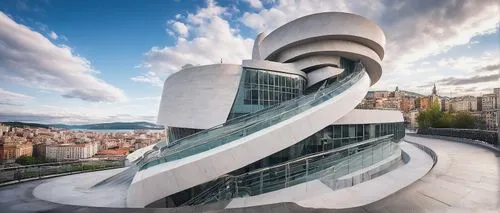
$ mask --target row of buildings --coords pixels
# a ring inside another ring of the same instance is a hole
[[[484,120],[486,129],[491,130],[496,130],[498,127],[497,114],[500,107],[500,88],[493,89],[493,93],[485,94],[477,97],[473,96],[465,96],[453,97],[439,96],[435,84],[431,95],[426,96],[416,93],[400,90],[396,87],[395,91],[370,91],[362,102],[358,107],[361,108],[386,109],[396,109],[400,110],[404,113],[405,121],[413,128],[418,127],[416,119],[420,111],[428,109],[436,102],[439,106],[440,110],[448,112],[457,112],[466,111],[483,120]]]
[[[126,156],[129,153],[158,141],[166,139],[166,133],[162,131],[104,132],[80,131],[76,131],[60,129],[24,127],[21,128],[0,124],[0,161],[4,163],[10,163],[22,156],[32,156],[49,161],[57,161],[85,159],[94,157],[105,158],[118,158]]]

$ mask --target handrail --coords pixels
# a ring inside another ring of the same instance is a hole
[[[78,173],[101,170],[106,169],[111,169],[124,167],[124,161],[118,160],[97,160],[95,161],[76,161],[62,162],[52,163],[38,164],[26,166],[15,167],[1,168],[0,171],[0,185],[5,185],[38,179],[40,179],[70,174]]]
[[[229,130],[224,131],[223,135],[218,135],[214,133],[212,136],[203,137],[190,143],[186,143],[185,146],[172,147],[172,149],[164,150],[159,158],[153,159],[142,165],[140,170],[162,163],[167,162],[168,158],[178,159],[185,156],[176,156],[174,155],[182,155],[182,153],[196,147],[200,147],[201,150],[194,150],[195,154],[205,151],[214,147],[201,147],[204,145],[211,145],[215,147],[225,144],[224,139],[231,141],[241,138],[267,127],[273,125],[296,115],[298,110],[307,110],[303,107],[313,107],[330,99],[324,97],[336,95],[334,92],[345,91],[349,85],[356,83],[358,79],[367,74],[364,71],[364,66],[359,62],[356,67],[356,71],[352,73],[340,81],[326,88],[324,92],[320,97],[316,98],[316,93],[302,96],[298,100],[288,101],[284,104],[280,104],[276,106],[275,110],[263,110],[252,117],[253,118],[266,113],[273,113],[273,115],[259,117],[259,119],[248,124],[245,122],[237,123],[233,123],[227,127]],[[274,112],[280,108],[284,110],[278,113]],[[290,112],[295,112],[292,116]],[[207,133],[211,131],[201,131]],[[307,100],[301,103],[303,99]],[[168,148],[168,146],[163,148],[161,149]],[[250,128],[257,128],[255,130]],[[191,153],[186,156],[192,155]],[[247,121],[252,119],[247,119]],[[230,129],[232,127],[235,129]]]
[[[246,191],[247,195],[252,196],[288,187],[311,180],[325,176],[333,176],[333,178],[338,178],[346,174],[372,165],[380,161],[393,154],[397,149],[397,144],[393,142],[392,135],[387,135],[352,144],[342,147],[311,155],[299,160],[288,161],[284,163],[259,170],[235,176],[224,175],[219,178],[220,181],[186,202],[181,206],[203,204],[213,200],[218,200],[230,198],[241,197],[241,191]],[[330,155],[330,154],[359,147],[367,144],[371,145],[357,150],[336,160],[337,155]],[[371,161],[365,164],[365,156],[367,153],[370,157]],[[375,149],[381,152],[375,154]],[[302,161],[302,163],[297,165],[298,161]],[[378,154],[382,154],[377,159]],[[317,157],[327,156],[322,158]]]
[[[165,146],[160,147],[163,148],[169,148],[179,144],[181,140],[186,140],[208,132],[212,131],[221,127],[225,127],[227,123],[228,124],[237,124],[236,121],[241,120],[249,120],[253,118],[257,117],[263,114],[268,113],[280,108],[284,108],[301,100],[302,99],[307,98],[307,95],[301,95],[294,99],[289,100],[258,111],[253,113],[250,113],[245,115],[230,119],[223,123],[210,128],[205,130],[200,131],[195,133],[179,139],[170,143]],[[344,83],[349,80],[348,76],[339,80],[336,84]],[[356,65],[361,67],[360,69],[365,68],[360,62]],[[326,80],[322,87],[324,88],[326,85]],[[323,89],[320,88],[316,93]],[[349,76],[351,76],[355,73],[353,73]]]
[[[395,135],[392,134],[388,135],[375,138],[370,139],[356,143],[351,144],[323,152],[310,154],[311,155],[306,155],[300,158],[299,158],[280,164],[269,167],[264,168],[250,172],[237,176],[241,176],[246,174],[250,174],[257,173],[263,171],[264,171],[278,167],[288,164],[298,162],[304,160],[313,158],[341,151],[367,144],[379,141],[384,139],[388,139],[393,137]]]
[[[55,166],[62,165],[80,163],[85,162],[89,162],[108,161],[117,162],[121,160],[75,160],[73,161],[66,161],[52,162],[37,164],[26,165],[10,167],[6,167],[0,168],[0,173],[2,170],[6,170],[21,169],[30,168],[44,166]]]
[[[300,96],[294,99],[288,100],[279,104],[274,105],[270,107],[263,109],[253,113],[250,113],[245,115],[230,119],[223,123],[210,128],[205,130],[200,131],[195,133],[179,139],[165,146],[161,147],[163,152],[164,147],[165,148],[170,148],[179,144],[180,144],[180,141],[186,140],[197,136],[214,130],[223,127],[227,127],[227,124],[234,125],[238,124],[239,122],[235,122],[241,120],[240,122],[245,121],[248,121],[252,119],[260,116],[266,113],[268,113],[281,108],[285,108],[290,106],[303,99],[309,97],[305,95],[300,95]],[[348,78],[346,77],[335,83],[342,83],[348,80]]]

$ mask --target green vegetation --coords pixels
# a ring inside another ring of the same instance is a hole
[[[23,128],[27,127],[32,128],[43,128],[47,129],[50,127],[47,125],[35,123],[31,123],[17,122],[0,122],[4,125],[10,126],[12,127]]]
[[[455,113],[447,112],[442,112],[440,109],[439,104],[436,100],[432,105],[430,109],[425,110],[419,113],[417,120],[420,128],[430,128],[428,127],[437,128],[448,128],[471,129],[485,129],[484,121],[474,116],[469,112],[459,112]]]
[[[45,163],[46,162],[42,159],[39,159],[32,156],[28,156],[25,155],[21,156],[15,160],[15,163],[22,165],[29,165]]]

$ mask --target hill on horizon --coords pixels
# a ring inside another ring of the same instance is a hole
[[[26,127],[24,126],[39,128],[50,128],[77,129],[90,129],[90,130],[109,129],[117,130],[124,129],[134,129],[132,130],[141,129],[149,129],[156,130],[165,129],[162,125],[146,122],[111,122],[107,123],[85,124],[78,125],[58,124],[41,124],[37,123],[17,122],[1,122],[2,124],[15,127]]]

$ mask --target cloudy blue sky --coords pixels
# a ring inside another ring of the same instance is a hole
[[[372,89],[376,90],[400,88],[429,95],[433,83],[437,84],[440,93],[449,97],[467,94],[478,95],[492,92],[492,87],[500,87],[500,61],[499,2],[495,0],[408,0],[404,1],[388,0],[355,1],[349,0],[252,0],[217,1],[205,0],[170,1],[166,0],[130,1],[2,0],[0,4],[0,121],[13,120],[46,123],[82,123],[143,120],[155,122],[164,80],[185,64],[203,64],[218,63],[222,57],[225,63],[240,63],[242,59],[250,58],[253,39],[259,31],[269,32],[281,25],[296,18],[317,12],[336,11],[350,12],[364,16],[374,21],[382,27],[387,37],[386,54],[383,77]]]

